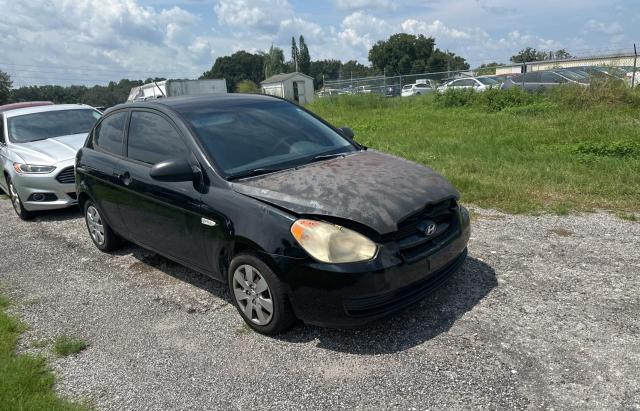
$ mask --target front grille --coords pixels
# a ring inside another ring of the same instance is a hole
[[[56,180],[62,184],[73,184],[75,183],[75,179],[74,168],[72,167],[68,167],[64,169],[56,176]]]
[[[431,274],[427,277],[417,282],[389,293],[369,297],[346,300],[343,305],[347,315],[354,317],[366,317],[386,314],[419,301],[443,285],[455,274],[465,261],[467,254],[466,248],[459,256],[446,266]]]
[[[398,225],[398,230],[390,235],[386,240],[395,242],[398,246],[401,256],[409,263],[424,258],[447,242],[459,231],[458,207],[455,200],[447,200],[439,203],[427,205],[425,208],[401,221]],[[433,223],[437,228],[433,234],[427,235],[425,232],[428,226]]]
[[[77,193],[75,192],[71,192],[66,194],[73,200],[77,200]]]

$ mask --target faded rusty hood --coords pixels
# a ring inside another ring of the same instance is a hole
[[[370,227],[380,234],[396,231],[398,222],[429,204],[453,197],[458,198],[458,193],[449,182],[431,169],[404,159],[372,150],[367,150],[344,157],[315,163],[298,168],[251,178],[232,183],[233,190],[289,210],[297,214],[325,215],[352,220]]]

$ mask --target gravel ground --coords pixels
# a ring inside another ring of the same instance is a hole
[[[20,350],[47,354],[60,381],[56,388],[65,397],[92,401],[99,409],[334,409],[554,408],[640,409],[640,225],[605,213],[570,216],[511,216],[488,210],[475,209],[469,260],[449,284],[416,307],[361,330],[341,331],[302,326],[276,339],[251,333],[234,310],[222,285],[145,250],[131,246],[111,255],[100,253],[91,242],[77,212],[71,210],[44,215],[31,222],[18,221],[7,200],[0,200],[1,282],[16,304],[12,310],[31,327],[20,343]],[[32,343],[65,334],[87,340],[89,347],[77,355],[57,360],[51,354],[51,345],[34,349]]]

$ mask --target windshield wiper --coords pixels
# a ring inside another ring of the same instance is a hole
[[[263,168],[256,168],[252,169],[232,175],[227,178],[228,181],[239,179],[271,173],[283,170],[286,168],[269,168],[265,167]]]
[[[314,156],[310,161],[310,162],[314,162],[341,157],[344,157],[350,153],[335,153],[333,154],[326,154]]]

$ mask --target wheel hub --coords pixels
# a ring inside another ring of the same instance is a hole
[[[232,289],[237,303],[245,316],[252,322],[258,325],[267,325],[271,320],[273,316],[273,304],[271,292],[265,279],[259,271],[254,267],[245,264],[238,267],[233,274]]]

